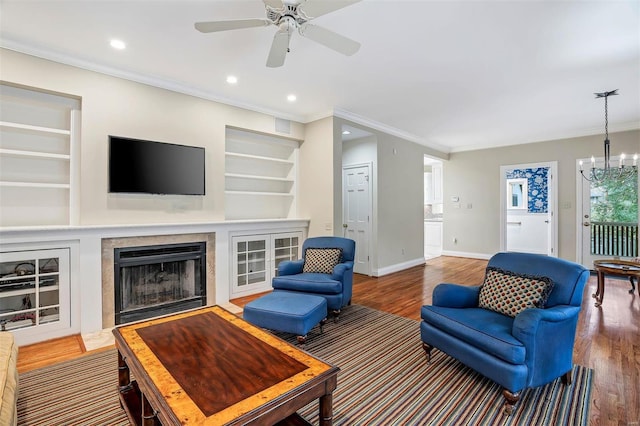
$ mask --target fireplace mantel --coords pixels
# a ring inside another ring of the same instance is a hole
[[[99,333],[113,325],[112,321],[103,319],[103,311],[106,306],[102,282],[104,270],[113,273],[113,262],[107,268],[103,254],[103,241],[110,239],[137,239],[150,237],[165,238],[169,236],[179,236],[188,240],[196,236],[208,235],[206,242],[211,238],[212,246],[207,248],[207,271],[213,273],[213,278],[207,277],[207,304],[228,305],[230,296],[230,242],[232,236],[279,232],[302,231],[306,237],[309,224],[309,219],[275,219],[271,220],[249,220],[185,223],[88,225],[74,226],[12,227],[0,228],[0,250],[7,252],[14,251],[66,247],[70,248],[71,328],[63,333],[53,333],[46,338],[53,338],[80,333],[84,336]],[[113,293],[111,293],[111,303],[113,306]]]

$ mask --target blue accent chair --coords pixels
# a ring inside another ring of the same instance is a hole
[[[278,267],[278,276],[272,279],[272,286],[275,291],[286,291],[321,296],[326,299],[328,309],[338,317],[341,309],[352,302],[353,269],[355,253],[355,240],[339,237],[313,237],[305,240],[302,247],[303,259],[281,262]],[[303,270],[305,253],[307,248],[342,248],[342,255],[341,262],[334,267],[332,274],[316,273],[304,273]]]
[[[519,313],[514,318],[478,306],[480,286],[465,286],[447,283],[441,283],[434,288],[432,304],[421,307],[421,339],[429,361],[432,348],[437,348],[452,357],[502,386],[506,413],[511,414],[522,390],[543,385],[561,376],[565,384],[571,384],[572,355],[578,318],[585,284],[589,277],[589,271],[580,265],[562,259],[535,254],[509,252],[496,254],[488,261],[488,266],[520,274],[550,277],[554,284],[544,308],[529,308]]]

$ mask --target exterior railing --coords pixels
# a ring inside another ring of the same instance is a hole
[[[638,223],[600,222],[591,222],[591,253],[595,255],[628,257],[638,257]]]

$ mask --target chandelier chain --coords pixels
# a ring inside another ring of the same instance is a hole
[[[605,129],[604,152],[604,164],[603,168],[596,168],[595,157],[591,156],[591,168],[589,176],[585,175],[583,168],[583,162],[579,161],[580,167],[580,172],[584,179],[590,182],[602,182],[606,180],[611,180],[624,181],[630,178],[637,178],[637,164],[638,154],[633,155],[633,164],[629,167],[625,167],[624,160],[624,154],[620,155],[619,167],[611,168],[610,163],[610,142],[608,136],[608,97],[612,95],[618,95],[617,90],[603,92],[599,93],[595,93],[596,98],[605,98]]]
[[[606,95],[605,98],[605,137],[608,141],[608,95]]]

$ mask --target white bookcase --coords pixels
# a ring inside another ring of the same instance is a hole
[[[2,208],[0,214],[0,226],[62,225],[77,224],[75,201],[77,189],[76,150],[79,119],[79,100],[5,84],[0,84],[0,204]]]
[[[296,198],[297,165],[299,141],[227,127],[226,132],[225,159],[225,219],[274,219],[295,217]]]

